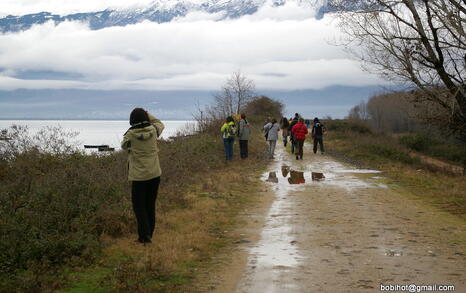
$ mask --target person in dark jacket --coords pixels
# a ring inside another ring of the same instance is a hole
[[[296,153],[296,159],[303,159],[303,147],[306,135],[308,133],[308,129],[304,123],[304,119],[300,117],[298,123],[295,124],[292,129],[292,133],[295,138],[296,146],[295,155]]]
[[[280,127],[282,130],[282,135],[284,146],[285,148],[287,145],[288,138],[289,134],[289,129],[288,129],[290,124],[287,118],[285,117],[283,117],[280,124],[281,124]]]
[[[245,113],[241,114],[241,119],[239,123],[238,132],[239,142],[240,152],[240,156],[243,160],[244,159],[248,157],[248,142],[250,135],[250,125],[247,120]]]
[[[324,154],[324,150],[323,137],[325,133],[326,135],[326,130],[325,126],[321,123],[317,117],[315,117],[312,129],[313,146],[313,150],[314,154],[317,152],[317,146],[319,143],[320,149],[322,154]]]
[[[161,134],[164,128],[164,124],[148,112],[141,108],[135,108],[130,115],[130,128],[124,135],[121,147],[128,152],[128,180],[132,182],[131,192],[133,209],[136,217],[138,230],[138,237],[137,242],[142,243],[151,243],[155,227],[155,206],[160,182],[161,170],[159,162],[158,153],[157,139]]]
[[[295,153],[296,145],[295,137],[293,136],[292,129],[296,123],[298,123],[300,115],[297,113],[295,113],[295,115],[289,126],[290,139],[291,147],[291,153],[293,154]]]

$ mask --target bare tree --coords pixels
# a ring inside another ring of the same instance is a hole
[[[361,101],[359,105],[359,113],[360,119],[365,121],[369,119],[369,115],[367,107],[367,104],[363,101]]]
[[[369,115],[367,107],[367,104],[363,101],[361,101],[360,104],[357,105],[351,108],[347,117],[348,119],[355,120],[360,120],[365,121],[369,119]]]
[[[466,106],[464,81],[466,73],[466,37],[464,29],[465,25],[466,1],[462,0],[362,0],[358,1],[334,0],[333,5],[340,7],[343,11],[339,13],[341,30],[346,34],[347,38],[343,43],[347,49],[362,61],[363,68],[369,71],[377,73],[390,80],[413,85],[414,89],[418,89],[413,96],[412,103],[432,104],[439,110],[432,113],[424,113],[426,121],[443,123],[451,133],[466,141]]]
[[[214,95],[214,104],[211,110],[216,113],[225,117],[232,114],[239,114],[243,109],[246,104],[252,100],[255,95],[255,85],[253,81],[245,76],[245,75],[238,71],[233,73],[227,80],[223,86],[221,91]]]

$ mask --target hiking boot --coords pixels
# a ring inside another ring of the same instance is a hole
[[[300,157],[296,156],[296,160],[299,160],[299,158]]]
[[[149,244],[152,243],[152,242],[150,238],[139,238],[137,239],[133,242],[145,244]]]

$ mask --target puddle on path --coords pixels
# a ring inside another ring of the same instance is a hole
[[[248,261],[248,270],[243,280],[238,288],[237,292],[265,292],[269,293],[280,292],[300,292],[293,279],[297,272],[301,257],[295,243],[294,233],[295,233],[292,222],[296,214],[294,204],[286,195],[305,188],[304,184],[291,184],[287,181],[292,178],[297,181],[304,180],[302,172],[297,172],[285,167],[283,169],[280,159],[273,166],[274,171],[263,174],[263,180],[268,181],[275,194],[275,199],[268,213],[265,225],[261,233],[260,239],[258,243],[250,249]],[[280,157],[280,153],[284,150],[279,149],[276,157]]]
[[[366,169],[336,169],[332,171],[336,173],[353,173],[370,174],[374,174],[381,173],[381,171]]]
[[[302,292],[302,290],[294,279],[298,273],[300,264],[304,259],[300,254],[295,238],[296,228],[292,223],[296,216],[296,204],[291,195],[306,188],[311,184],[321,184],[334,185],[348,189],[376,187],[381,186],[374,183],[368,183],[350,174],[353,173],[379,173],[379,171],[351,169],[337,162],[317,162],[306,165],[305,161],[294,161],[292,156],[285,152],[284,148],[277,148],[276,159],[269,171],[263,174],[262,178],[275,193],[275,199],[269,211],[258,243],[249,249],[248,267],[245,275],[237,288],[237,292],[255,292],[260,293],[265,292],[269,293],[280,292]],[[313,181],[311,176],[312,172],[322,173],[326,177],[318,181]]]
[[[332,185],[346,189],[369,188],[386,188],[387,186],[383,184],[361,180],[351,174],[379,174],[381,171],[365,169],[354,169],[348,168],[342,164],[334,161],[330,161],[316,163],[304,166],[302,170],[295,170],[286,163],[290,160],[286,153],[279,153],[279,161],[286,162],[280,166],[273,166],[278,171],[275,171],[264,174],[265,181],[273,182],[279,185],[282,190],[288,184],[323,184]],[[374,176],[370,179],[376,180],[383,179],[379,176]],[[283,178],[277,178],[276,173],[281,173]],[[320,172],[324,176],[322,177],[318,176]],[[271,177],[272,172],[275,175]]]

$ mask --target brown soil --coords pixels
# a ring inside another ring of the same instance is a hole
[[[282,177],[279,183],[265,182],[261,203],[243,212],[244,225],[237,231],[232,232],[238,243],[230,254],[218,259],[215,271],[210,273],[208,283],[202,291],[215,292],[267,293],[276,292],[380,292],[380,285],[434,285],[455,285],[457,292],[466,292],[466,223],[461,219],[428,206],[423,202],[389,188],[381,184],[383,174],[352,173],[351,166],[340,164],[330,157],[318,154],[314,155],[305,146],[305,160],[297,161],[281,148],[266,174],[273,170],[281,178],[280,165],[288,165],[291,169],[304,171],[306,183],[298,186],[286,186]],[[322,181],[311,181],[310,171],[322,171],[327,178]]]
[[[466,175],[465,167],[449,163],[424,155],[412,151],[409,153],[411,157],[419,158],[422,164],[426,166],[430,169],[434,171],[439,171],[455,175]]]

